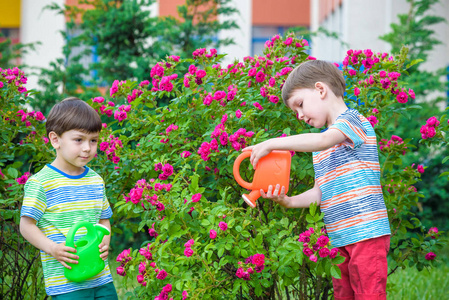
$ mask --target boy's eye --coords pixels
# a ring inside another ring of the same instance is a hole
[[[82,140],[80,139],[75,139],[76,142],[80,142]]]
[[[95,143],[97,143],[97,141],[98,140],[94,139],[90,142]]]

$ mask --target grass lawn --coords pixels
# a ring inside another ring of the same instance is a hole
[[[430,269],[425,269],[420,272],[414,268],[397,270],[395,273],[388,277],[388,293],[387,300],[407,300],[411,299],[416,300],[432,300],[430,299],[442,300],[449,299],[449,245],[437,252],[438,267]]]

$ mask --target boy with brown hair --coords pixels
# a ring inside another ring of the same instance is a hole
[[[46,292],[54,299],[118,299],[113,283],[107,260],[110,238],[110,234],[104,237],[100,247],[101,257],[107,262],[103,271],[88,280],[79,283],[70,281],[64,276],[64,268],[71,268],[67,263],[76,264],[79,257],[75,254],[77,249],[65,246],[66,236],[72,225],[80,221],[87,221],[105,226],[110,230],[111,226],[109,219],[113,214],[106,197],[104,181],[98,174],[86,166],[96,155],[99,136],[102,126],[101,120],[97,112],[85,102],[77,98],[67,98],[54,106],[49,113],[46,124],[47,135],[56,152],[56,159],[30,178],[25,185],[25,194],[21,210],[20,231],[24,238],[40,250],[44,276]],[[75,240],[86,234],[86,228],[81,228],[77,233]]]
[[[348,108],[344,102],[345,80],[340,70],[333,63],[317,60],[303,62],[291,72],[282,88],[282,97],[285,104],[296,113],[297,118],[316,128],[328,127],[320,133],[308,133],[281,138],[271,139],[243,150],[252,150],[250,161],[255,169],[259,160],[273,150],[284,150],[304,152],[313,152],[313,164],[315,172],[315,184],[313,188],[301,194],[289,197],[285,195],[285,187],[270,186],[266,194],[261,190],[262,197],[271,199],[285,207],[292,208],[309,207],[311,203],[316,203],[324,214],[324,221],[332,245],[338,248],[345,261],[339,265],[342,279],[333,279],[334,293],[335,299],[386,299],[386,287],[388,267],[387,260],[390,238],[390,229],[387,212],[380,183],[380,170],[375,132],[367,119],[356,110]]]

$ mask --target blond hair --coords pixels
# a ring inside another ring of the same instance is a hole
[[[322,82],[328,85],[334,94],[338,97],[343,97],[346,87],[345,80],[340,70],[332,63],[320,60],[311,60],[302,63],[295,68],[289,75],[282,88],[282,98],[286,106],[288,100],[292,95],[295,89],[303,89],[301,88],[311,89],[315,88],[315,82]]]

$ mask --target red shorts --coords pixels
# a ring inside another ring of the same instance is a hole
[[[333,279],[334,294],[335,300],[386,300],[386,288],[388,268],[387,261],[387,255],[390,245],[390,235],[375,238],[366,240],[338,248],[340,251],[340,255],[346,258],[342,264],[338,265],[341,271],[341,279]]]

